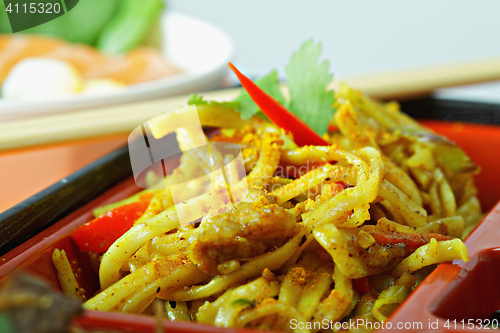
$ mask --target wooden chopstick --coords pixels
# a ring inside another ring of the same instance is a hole
[[[147,120],[167,111],[171,110],[186,104],[188,95],[135,103],[63,113],[28,119],[8,122],[0,125],[0,150],[13,149],[37,145],[42,145],[65,141],[119,134],[128,134],[135,128]],[[234,99],[239,93],[240,89],[227,89],[204,94],[208,99],[225,100]]]
[[[49,144],[64,141],[119,134],[127,134],[145,121],[159,114],[186,104],[187,95],[122,105],[90,109],[8,122],[0,125],[0,150],[15,149],[29,146]],[[382,99],[398,98],[428,94],[438,88],[489,81],[500,79],[500,58],[494,58],[471,62],[377,74],[367,76],[347,77],[340,79],[363,91],[372,97]],[[239,94],[239,89],[227,89],[203,94],[207,99],[224,100],[234,99]],[[333,81],[332,88],[338,87],[338,81]]]
[[[439,88],[499,80],[500,80],[500,57],[487,59],[437,66],[382,73],[371,75],[366,75],[354,77],[349,77],[342,80],[348,83],[352,86],[360,89],[369,95],[378,99],[395,99],[426,95]]]

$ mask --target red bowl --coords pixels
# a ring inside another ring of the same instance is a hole
[[[467,263],[457,260],[451,263],[440,264],[392,315],[384,327],[401,328],[411,331],[421,330],[446,331],[467,329],[472,319],[475,329],[480,320],[484,320],[493,312],[500,309],[500,287],[497,282],[500,278],[500,246],[500,203],[493,207],[500,197],[500,155],[496,155],[500,142],[500,127],[496,126],[430,121],[422,121],[423,124],[457,142],[482,169],[476,180],[484,210],[489,212],[485,218],[465,241],[471,260]],[[140,190],[131,177],[0,258],[0,278],[16,269],[23,269],[45,278],[57,289],[60,289],[55,269],[52,263],[51,258],[54,248],[64,249],[70,259],[77,258],[84,268],[83,274],[94,278],[86,279],[83,286],[90,294],[98,288],[97,275],[93,272],[88,258],[77,249],[76,245],[69,236],[79,226],[92,219],[92,212],[94,208],[125,198]],[[148,316],[94,311],[86,311],[74,320],[74,324],[88,329],[107,328],[125,332],[154,332],[154,318]],[[169,332],[218,332],[223,329],[199,324],[164,321],[163,326]],[[224,329],[228,332],[247,332],[250,330],[232,329]]]

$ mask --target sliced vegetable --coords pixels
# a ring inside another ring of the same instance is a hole
[[[375,287],[371,284],[368,278],[369,277],[363,277],[361,278],[352,280],[353,288],[357,290],[360,294],[370,293],[374,298],[378,297],[378,292]]]
[[[265,76],[257,80],[256,80],[255,84],[281,104],[285,105],[286,101],[281,91],[277,71],[273,71]],[[241,118],[245,120],[251,118],[252,116],[261,114],[259,108],[250,96],[247,91],[242,91],[239,97],[237,97],[235,101],[239,102],[238,110],[241,114]]]
[[[100,207],[96,208],[93,212],[94,217],[98,217],[106,213],[111,210],[121,206],[140,201],[150,201],[155,194],[157,190],[151,189],[146,189],[132,196],[122,200]]]
[[[423,132],[402,132],[401,136],[412,141],[422,142],[433,150],[436,156],[444,165],[448,170],[454,173],[477,173],[480,169],[458,145],[447,138],[433,133],[421,131]]]
[[[96,46],[102,50],[111,53],[119,54],[124,53],[138,46],[145,38],[158,18],[163,6],[163,0],[123,0],[118,11],[104,28],[99,36]]]
[[[457,259],[462,260],[465,262],[469,261],[469,257],[466,245],[458,237],[450,240],[438,241],[436,239],[432,238],[429,243],[420,247],[409,256],[401,261],[391,273],[391,275],[398,277],[406,273],[412,273],[424,267],[439,263],[450,261]]]
[[[292,133],[294,137],[294,141],[300,146],[309,145],[330,145],[315,132],[303,121],[296,115],[287,110],[286,108],[256,85],[252,80],[245,76],[229,62],[229,66],[237,76],[241,83],[252,99],[269,119],[278,126]]]
[[[304,123],[308,125],[318,134],[322,135],[327,132],[328,123],[335,111],[333,104],[335,100],[333,91],[328,88],[333,76],[329,72],[329,64],[327,60],[317,63],[322,50],[321,44],[309,40],[302,45],[300,49],[293,54],[291,60],[286,69],[290,98],[287,102],[281,91],[277,70],[272,72],[253,83],[262,91],[271,97],[273,101],[287,109]],[[262,111],[268,116],[257,102],[251,92],[247,89],[234,101],[239,103],[237,110],[241,113],[241,118],[245,120],[255,116],[265,117],[258,111]],[[291,117],[285,117],[284,123],[288,122]],[[199,104],[194,102],[188,104]],[[272,120],[277,124],[276,120]]]
[[[392,245],[404,243],[407,249],[414,250],[420,247],[429,243],[432,237],[438,241],[446,240],[450,240],[454,238],[444,235],[431,233],[427,234],[409,233],[401,233],[392,231],[392,232],[383,233],[381,232],[372,232],[370,233],[374,238],[377,243],[383,245],[387,245],[392,244]]]
[[[230,102],[224,102],[208,101],[203,99],[203,97],[197,94],[190,94],[188,98],[188,105],[200,105],[215,106],[228,108],[232,109],[236,109],[240,106],[240,102],[236,101]]]
[[[89,251],[97,253],[105,253],[111,245],[120,237],[133,226],[134,222],[145,212],[149,204],[149,200],[144,200],[124,205],[111,210],[91,221],[83,225],[74,232],[71,236],[81,250],[85,252]]]
[[[457,173],[477,173],[480,169],[460,147],[454,143],[450,141],[445,144],[437,144],[433,146],[433,150],[438,158],[445,166],[448,170]]]
[[[384,309],[384,306],[393,305],[399,305],[407,298],[411,291],[411,289],[401,285],[395,285],[381,292],[372,309],[372,313],[375,318],[379,321],[387,321],[388,317],[394,308],[390,308]]]
[[[69,10],[63,15],[45,23],[23,31],[22,33],[35,34],[46,34],[52,37],[62,38],[72,43],[83,43],[91,45],[95,44],[99,35],[103,29],[117,11],[123,0],[79,0],[77,6],[71,9],[68,9],[69,2],[66,2],[66,8]],[[0,34],[2,31],[2,8],[3,2],[0,6]],[[35,15],[44,16],[48,14],[38,11]],[[7,14],[6,17],[6,23],[8,24]]]

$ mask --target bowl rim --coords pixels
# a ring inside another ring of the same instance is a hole
[[[177,74],[156,80],[136,84],[128,86],[122,90],[102,95],[76,95],[58,99],[34,101],[11,101],[0,98],[0,120],[12,120],[31,115],[37,116],[44,114],[127,103],[150,99],[166,97],[213,89],[227,75],[227,64],[234,57],[234,44],[227,33],[211,23],[195,17],[177,12],[165,10],[161,18],[161,29],[164,36],[162,53],[168,58],[173,59],[173,63],[182,67],[184,71]],[[215,49],[221,49],[220,53],[212,52],[208,58],[209,62],[200,67],[198,62],[206,58],[206,53],[200,56],[181,63],[176,59],[182,59],[184,54],[195,53],[189,48],[191,44],[185,44],[184,48],[180,49],[181,45],[177,42],[172,46],[165,40],[170,39],[174,42],[186,34],[196,39],[192,44],[207,42],[213,43]],[[197,30],[189,30],[193,25]]]

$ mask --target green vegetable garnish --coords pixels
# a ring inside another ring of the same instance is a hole
[[[240,299],[238,299],[232,302],[233,307],[234,306],[238,305],[239,306],[248,306],[252,309],[254,308],[256,304],[255,305],[255,300],[251,300],[244,298]]]
[[[462,149],[458,145],[447,138],[433,133],[425,132],[403,132],[402,136],[412,141],[418,141],[423,143],[432,149],[437,157],[443,164],[443,165],[447,170],[457,174],[466,173],[477,173],[480,169]]]
[[[224,102],[208,101],[204,100],[203,97],[197,94],[190,94],[188,100],[188,105],[192,105],[194,104],[199,105],[218,106],[232,109],[236,109],[239,107],[240,103],[239,101],[228,102]]]
[[[56,37],[61,38],[73,43],[82,43],[94,45],[101,31],[114,15],[121,4],[122,0],[80,0],[77,5],[65,14],[45,23],[23,31],[21,33],[34,34],[46,34],[52,37]],[[0,33],[12,33],[4,3],[0,0]],[[36,13],[35,15],[45,16],[45,13]]]
[[[255,82],[258,86],[275,99],[280,103],[284,105],[286,102],[284,97],[280,89],[280,83],[278,77],[277,71],[272,71],[272,72],[263,77]],[[242,119],[246,120],[250,118],[255,115],[258,115],[260,112],[259,108],[251,98],[247,92],[243,90],[241,94],[236,99],[239,103],[238,110],[241,114]]]
[[[14,332],[11,321],[8,316],[7,314],[1,313],[0,314],[0,332],[3,333],[12,333]]]
[[[334,96],[333,91],[327,91],[327,87],[333,79],[333,75],[329,74],[329,62],[325,60],[319,63],[317,62],[322,51],[322,47],[320,43],[314,44],[313,40],[309,40],[302,45],[300,49],[293,54],[290,63],[286,68],[286,72],[290,94],[290,101],[287,108],[308,124],[314,131],[321,135],[325,133],[327,129],[326,123],[332,116],[334,112],[333,106],[334,100]]]
[[[316,132],[321,135],[327,131],[327,123],[334,113],[334,95],[332,90],[326,90],[334,75],[329,74],[329,62],[325,60],[317,63],[322,50],[321,44],[308,40],[292,56],[290,62],[286,68],[286,72],[290,94],[290,101],[286,101],[281,91],[277,71],[273,71],[255,82],[259,87],[281,104],[304,121]],[[234,101],[239,105],[218,103],[216,105],[237,109],[241,114],[241,118],[245,120],[254,116],[265,117],[245,90]],[[198,104],[217,103],[205,101],[197,95],[191,95],[188,104]]]
[[[100,49],[110,53],[114,53],[118,54],[127,52],[136,47],[142,42],[150,31],[153,25],[159,17],[163,7],[163,0],[122,0],[121,6],[108,24],[104,28],[99,37],[96,46]]]

